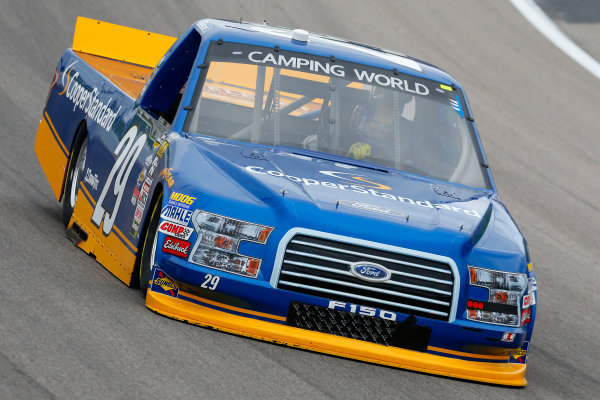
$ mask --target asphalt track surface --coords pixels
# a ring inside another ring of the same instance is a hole
[[[214,1],[44,1],[0,0],[0,227],[0,399],[168,398],[321,399],[423,398],[453,399],[596,398],[600,390],[600,266],[600,173],[598,119],[600,100],[600,82],[565,56],[525,21],[507,1],[490,0],[418,1]],[[244,18],[335,35],[398,50],[434,63],[454,75],[466,88],[500,194],[528,240],[539,283],[539,308],[527,371],[529,385],[524,389],[499,387],[394,369],[287,348],[179,323],[147,311],[139,292],[125,286],[65,238],[59,209],[33,152],[34,137],[53,72],[62,51],[71,44],[75,18],[80,15],[176,36],[196,20],[206,17]],[[562,20],[570,26],[578,22]]]

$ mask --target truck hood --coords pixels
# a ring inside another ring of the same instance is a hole
[[[393,244],[390,235],[403,237],[402,243],[431,249],[432,241],[437,242],[440,250],[448,246],[457,247],[457,241],[472,247],[483,235],[494,211],[493,192],[439,181],[398,171],[374,168],[336,160],[335,156],[307,154],[302,150],[287,148],[273,148],[200,137],[189,137],[195,143],[196,159],[200,154],[209,163],[224,180],[220,185],[220,192],[230,196],[265,205],[277,210],[279,220],[296,226],[374,240]]]

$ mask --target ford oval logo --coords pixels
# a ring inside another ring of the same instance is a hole
[[[363,280],[369,281],[380,282],[388,280],[391,278],[391,271],[385,267],[381,265],[373,263],[367,262],[356,262],[350,265],[350,272],[357,277]]]

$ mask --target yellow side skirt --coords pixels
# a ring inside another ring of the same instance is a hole
[[[87,233],[88,239],[79,243],[77,246],[87,253],[95,255],[97,261],[124,283],[130,286],[135,264],[137,249],[132,243],[127,240],[120,230],[115,226],[108,236],[103,235],[100,227],[94,226],[91,222],[91,218],[95,204],[84,183],[82,182],[79,189],[73,215],[69,224],[70,229],[73,223],[77,223],[83,231]]]
[[[57,202],[61,199],[66,173],[69,152],[58,136],[47,114],[46,112],[40,122],[38,127],[34,149],[46,177],[51,187]]]
[[[294,347],[384,365],[451,377],[504,385],[524,386],[528,383],[525,378],[526,365],[518,364],[482,362],[462,360],[370,343],[348,338],[340,337],[235,315],[219,311],[150,291],[147,292],[146,305],[153,311],[178,320],[227,332]]]

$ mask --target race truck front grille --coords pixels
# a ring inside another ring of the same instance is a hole
[[[291,291],[338,301],[434,319],[446,321],[453,321],[453,306],[455,284],[455,275],[450,265],[439,256],[425,254],[388,246],[372,246],[347,238],[340,240],[303,234],[295,234],[287,244],[282,255],[279,273],[274,279],[275,287]],[[381,282],[360,279],[350,271],[350,266],[358,262],[379,264],[391,271],[391,278]]]

